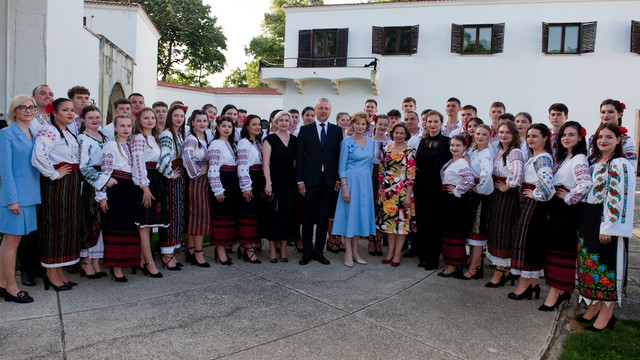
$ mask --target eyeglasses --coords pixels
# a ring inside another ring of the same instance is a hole
[[[34,111],[38,108],[37,107],[33,105],[27,106],[23,105],[18,105],[20,106],[15,107],[23,112],[30,111]]]

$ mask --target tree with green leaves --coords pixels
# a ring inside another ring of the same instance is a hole
[[[216,25],[217,18],[211,15],[211,6],[203,4],[202,0],[120,0],[120,2],[136,2],[143,6],[162,35],[158,43],[158,75],[161,80],[190,85],[204,86],[208,84],[205,78],[209,75],[223,70],[226,60],[221,51],[226,49],[226,38],[223,33],[221,27]]]
[[[282,7],[289,6],[324,5],[324,0],[271,0],[270,12],[264,14],[264,19],[261,26],[265,34],[254,37],[245,48],[245,53],[254,57],[253,61],[245,64],[245,68],[236,68],[225,80],[223,86],[238,86],[236,84],[245,84],[250,87],[266,87],[267,85],[259,82],[259,61],[264,60],[270,62],[281,62],[284,56],[285,24],[286,15]]]

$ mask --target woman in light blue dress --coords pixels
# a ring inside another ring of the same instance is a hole
[[[358,241],[360,237],[366,238],[371,235],[375,235],[376,231],[373,195],[371,191],[372,185],[371,175],[373,167],[375,141],[364,136],[370,125],[370,120],[365,112],[358,112],[352,116],[350,125],[354,132],[352,136],[344,139],[341,144],[338,172],[340,177],[341,186],[336,209],[332,234],[345,237],[345,265],[352,268],[354,258],[358,264],[366,264],[366,261],[361,258],[358,253]]]

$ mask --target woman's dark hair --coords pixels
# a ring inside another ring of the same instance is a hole
[[[210,108],[215,108],[217,112],[217,108],[212,104],[206,104],[202,107],[202,111],[205,112]]]
[[[578,134],[581,138],[572,150],[572,155],[582,154],[587,155],[587,149],[585,136],[581,134],[583,128],[579,122],[573,121],[566,121],[560,128],[557,134],[558,138],[557,141],[557,151],[556,156],[558,164],[562,163],[567,157],[568,151],[564,146],[561,141],[565,130],[570,127],[576,130]]]
[[[527,119],[530,124],[532,123],[532,116],[527,112],[520,112],[515,115],[514,120],[515,122],[515,118],[522,115],[523,116]]]
[[[315,109],[314,108],[310,106],[307,106],[302,110],[301,115],[301,116],[305,116],[303,115],[308,111],[314,111],[315,113]]]
[[[591,155],[588,159],[589,163],[592,164],[596,162],[602,156],[602,152],[600,150],[597,145],[597,141],[601,131],[607,129],[613,132],[616,137],[621,140],[616,146],[612,155],[607,161],[607,162],[613,159],[621,157],[625,157],[623,149],[623,136],[620,131],[620,127],[615,124],[609,123],[602,123],[597,129],[590,144]]]
[[[383,114],[377,114],[375,119],[374,121],[374,125],[377,125],[378,121],[378,120],[383,119],[387,119],[385,120],[389,121],[389,117],[385,114],[381,113]]]
[[[622,126],[622,115],[624,111],[624,107],[622,103],[620,101],[612,99],[606,99],[600,103],[600,109],[605,105],[612,105],[620,115],[618,119],[618,126]]]
[[[450,142],[453,140],[457,140],[463,143],[465,148],[465,149],[469,146],[469,142],[467,138],[463,135],[459,134],[452,136]]]
[[[393,137],[393,136],[395,132],[398,127],[402,127],[405,131],[405,141],[408,141],[411,137],[411,135],[408,127],[404,122],[400,121],[399,121],[395,124],[394,125],[389,133],[392,140],[394,140]]]
[[[54,109],[54,113],[58,111],[59,107],[65,102],[71,102],[71,100],[67,98],[59,98],[55,100],[52,103]],[[51,123],[59,132],[61,138],[64,139],[65,142],[68,146],[68,142],[65,137],[62,130],[58,125],[55,120],[55,115],[51,113],[53,120]],[[70,131],[69,132],[75,139],[75,135]]]
[[[510,113],[505,113],[501,115],[500,115],[498,119],[501,121],[502,120],[516,121],[515,120],[515,116]]]
[[[231,104],[228,104],[224,106],[220,114],[221,115],[225,115],[226,113],[229,109],[233,109],[237,111],[237,107]]]
[[[172,120],[172,114],[178,110],[182,110],[186,118],[186,112],[184,106],[179,104],[175,104],[170,107],[167,114],[167,120],[169,120],[165,122],[165,130],[169,129],[172,135],[174,148],[176,152],[176,155],[178,155],[178,150],[177,135],[183,136],[186,122],[183,122],[175,132],[173,128],[174,126]]]
[[[247,116],[247,121],[243,123],[243,125],[241,131],[241,138],[247,138],[250,142],[255,143],[260,143],[261,141],[261,133],[256,134],[255,139],[251,139],[249,134],[248,127],[253,119],[258,119],[259,123],[261,120],[259,116],[254,114],[251,114]]]
[[[201,115],[207,116],[206,112],[205,111],[207,110],[194,110],[191,114],[188,120],[190,126],[189,133],[195,137],[197,140],[197,135],[195,134],[193,122],[194,121],[196,116]],[[207,138],[207,134],[204,130],[203,135],[207,144],[209,143],[209,142]],[[202,147],[202,145],[198,140],[198,148]]]
[[[214,135],[214,140],[219,139],[220,139],[220,126],[223,122],[227,122],[231,123],[233,129],[235,128],[233,121],[231,117],[226,115],[222,115],[217,121],[217,124],[216,128],[217,130]],[[235,154],[235,148],[236,146],[234,141],[233,140],[233,131],[232,129],[232,134],[230,134],[230,136],[231,140],[227,139],[227,141],[231,146]]]
[[[517,127],[514,122],[506,120],[499,123],[498,128],[498,133],[502,126],[507,126],[510,134],[512,135],[512,139],[505,149],[501,143],[499,143],[499,147],[503,147],[504,151],[502,155],[503,163],[506,166],[507,158],[511,151],[515,149],[519,149],[521,144],[519,134]]]
[[[86,127],[84,120],[84,117],[85,119],[87,113],[91,112],[96,111],[101,114],[100,109],[93,105],[88,105],[83,108],[81,112],[81,117],[83,121],[81,122],[81,126],[79,130],[79,133],[83,133],[85,131]],[[100,134],[104,142],[104,135],[98,129],[98,133]]]
[[[539,131],[543,137],[547,137],[544,145],[544,149],[547,153],[552,154],[551,139],[550,132],[549,128],[545,125],[541,123],[537,123],[533,124],[528,128],[527,133],[534,129]],[[532,150],[528,147],[530,151]]]
[[[477,123],[475,124],[478,125],[483,125],[484,123],[482,119],[475,117],[471,119],[465,124],[464,129],[467,134],[467,138],[468,144],[472,144],[473,140],[474,141],[473,137],[474,135],[469,133],[468,131],[468,127],[471,122]]]

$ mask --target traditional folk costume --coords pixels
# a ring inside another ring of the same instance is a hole
[[[504,192],[496,188],[491,195],[491,206],[488,237],[487,247],[488,257],[491,261],[493,265],[499,266],[510,267],[513,247],[513,242],[516,232],[516,222],[520,214],[520,195],[519,188],[522,184],[524,175],[524,165],[523,154],[520,149],[512,149],[506,157],[506,159],[503,158],[504,150],[500,150],[495,157],[493,164],[493,176],[494,186],[496,181],[500,180],[510,187],[509,191]]]
[[[134,220],[139,212],[138,194],[140,190],[134,183],[132,179],[132,156],[130,146],[127,142],[119,144],[114,141],[108,141],[102,150],[101,172],[105,176],[109,176],[117,180],[117,184],[109,188],[104,188],[96,193],[96,198],[98,202],[103,199],[107,199],[108,211],[103,217],[102,225],[105,248],[104,266],[122,267],[139,265],[141,249],[139,233]]]
[[[60,130],[53,125],[46,125],[41,128],[36,138],[31,160],[32,164],[41,174],[41,193],[42,203],[39,216],[39,227],[41,231],[41,265],[46,268],[62,267],[75,264],[79,261],[82,239],[81,214],[83,214],[81,198],[81,175],[78,163],[78,143],[75,137],[66,129]],[[59,179],[57,169],[67,165],[71,166],[71,172]]]
[[[214,196],[211,209],[212,216],[211,223],[211,244],[219,246],[233,245],[236,241],[237,232],[238,204],[240,200],[240,193],[237,170],[236,154],[229,141],[217,139],[212,141],[209,147],[209,169],[208,173],[209,183]],[[224,194],[223,202],[219,202],[215,196]]]
[[[161,151],[160,159],[158,163],[158,170],[167,178],[166,183],[166,207],[168,210],[169,222],[170,226],[167,228],[159,228],[159,243],[161,254],[166,255],[173,254],[175,249],[180,248],[185,234],[185,183],[186,181],[184,173],[182,155],[184,144],[184,137],[180,132],[175,135],[169,130],[164,130],[159,138]],[[180,175],[174,178],[176,174]]]
[[[398,234],[407,234],[410,232],[411,218],[411,208],[405,207],[404,202],[407,195],[407,186],[413,186],[416,172],[415,152],[415,148],[407,147],[402,153],[396,153],[392,152],[393,144],[389,144],[385,148],[380,166],[378,175],[379,189],[377,196],[377,200],[379,212],[376,219],[378,231],[383,233]],[[413,202],[413,192],[412,194],[412,204]]]
[[[633,139],[625,134],[622,134],[623,152],[627,160],[632,164],[634,171],[637,171],[637,161],[638,163],[637,153]],[[589,151],[587,157],[592,156],[590,143],[594,140],[592,135],[589,139],[588,144],[587,142],[587,147]]]
[[[81,253],[81,257],[87,257],[91,259],[100,259],[104,257],[104,247],[101,223],[102,212],[97,201],[95,201],[96,191],[102,190],[106,185],[111,176],[101,173],[102,153],[106,140],[99,132],[100,141],[84,133],[78,136],[79,150],[80,157],[79,162],[80,170],[83,176],[82,190],[83,218],[83,240]]]
[[[465,246],[465,241],[467,233],[467,224],[459,220],[460,214],[465,214],[469,203],[469,199],[467,193],[474,185],[474,177],[467,161],[463,158],[456,160],[449,160],[442,168],[440,174],[442,183],[441,187],[442,223],[441,227],[443,260],[445,264],[456,266],[461,266],[467,264],[467,256]],[[456,187],[450,194],[448,187],[452,185]]]
[[[635,168],[626,158],[617,158],[603,164],[594,164],[591,169],[593,185],[587,196],[586,201],[581,208],[580,219],[578,230],[579,235],[578,252],[578,277],[579,301],[585,301],[588,305],[602,301],[608,306],[614,302],[621,304],[622,295],[626,293],[626,284],[628,248],[628,239],[632,236],[634,213],[635,189],[636,183]],[[609,244],[602,244],[599,240],[600,234],[612,236]]]
[[[182,153],[183,165],[190,179],[187,186],[187,200],[188,208],[186,222],[187,225],[186,230],[187,235],[207,235],[211,232],[210,194],[207,173],[209,164],[208,153],[208,145],[205,139],[199,140],[191,134],[187,136],[184,145],[184,149]],[[201,170],[202,165],[208,167],[205,171]]]
[[[490,195],[494,190],[494,185],[492,175],[494,159],[492,149],[488,147],[481,151],[475,150],[471,152],[469,158],[471,171],[474,177],[474,181],[477,192],[473,191],[469,192],[469,204],[466,218],[468,222],[467,244],[471,246],[487,246],[489,221],[490,203]]]
[[[238,242],[242,244],[254,244],[259,242],[261,238],[266,237],[265,229],[267,209],[263,195],[263,190],[265,186],[265,181],[262,166],[263,162],[262,155],[262,144],[259,142],[253,142],[245,138],[239,141],[237,147],[237,174],[239,181],[239,185],[241,192],[252,191],[252,196],[249,202],[242,198],[240,199],[238,225]]]
[[[581,201],[587,194],[591,188],[592,182],[586,155],[578,154],[564,160],[564,161],[554,167],[553,182],[556,190],[563,188],[569,191],[563,199],[554,196],[550,202],[551,206],[549,219],[550,223],[550,231],[546,242],[545,269],[545,275],[547,284],[552,287],[564,291],[573,291],[575,286],[576,261],[578,237],[577,233]]]
[[[166,181],[164,177],[157,169],[159,158],[160,160],[161,150],[153,136],[146,136],[142,134],[138,134],[133,137],[131,144],[131,155],[132,179],[135,185],[139,187],[137,192],[133,199],[134,205],[136,209],[134,216],[135,223],[139,228],[152,227],[169,227],[169,222],[166,198]],[[148,187],[154,199],[151,199],[151,205],[147,208],[142,205],[142,200],[144,194],[142,188],[146,186]]]
[[[523,278],[538,278],[543,274],[545,251],[544,240],[549,236],[549,215],[550,205],[549,201],[555,193],[555,189],[553,185],[553,160],[551,154],[545,152],[529,159],[525,165],[523,190],[533,190],[533,199],[528,197],[522,197],[521,212],[517,222],[517,229],[511,263],[513,274],[519,275]]]

